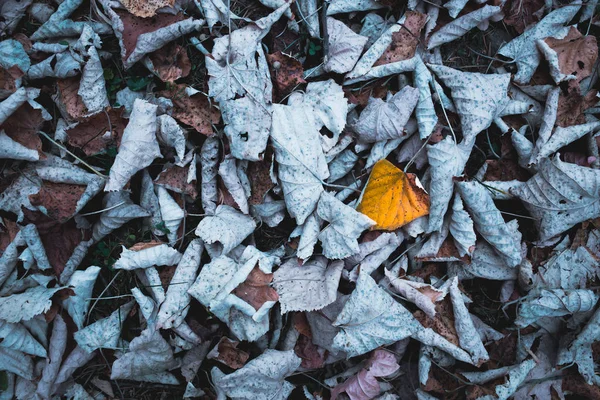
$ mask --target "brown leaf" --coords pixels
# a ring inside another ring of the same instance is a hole
[[[345,97],[348,98],[349,102],[364,107],[367,105],[369,98],[373,97],[378,98],[385,100],[388,91],[386,87],[375,82],[366,85],[355,87],[357,88],[344,87]]]
[[[31,204],[35,206],[43,206],[47,211],[47,216],[63,224],[72,217],[76,210],[77,203],[87,188],[85,185],[81,185],[43,181],[42,186],[39,192],[29,196]]]
[[[304,312],[294,312],[292,319],[294,327],[300,334],[305,336],[312,339],[312,334],[310,326],[307,318]]]
[[[175,42],[171,42],[160,49],[150,54],[149,56],[155,71],[160,79],[164,82],[173,82],[178,79],[188,76],[191,70],[191,63],[185,48]]]
[[[279,97],[283,97],[288,94],[298,85],[306,82],[303,77],[303,66],[297,59],[280,51],[272,54],[267,54],[267,58],[272,79],[278,91]]]
[[[222,337],[217,346],[217,355],[213,358],[219,361],[233,369],[238,369],[244,366],[247,361],[249,357],[248,353],[242,350],[237,348],[240,342],[231,340],[226,337]]]
[[[525,169],[521,168],[515,160],[503,159],[486,161],[487,169],[483,179],[485,181],[508,181],[513,180],[526,181],[530,178],[530,174]]]
[[[41,111],[33,108],[27,102],[21,106],[0,125],[0,130],[4,130],[7,136],[16,142],[32,150],[37,150],[41,158],[46,158],[42,151],[42,142],[38,134],[38,132],[44,122]]]
[[[88,240],[91,236],[91,231],[78,229],[75,223],[72,219],[63,224],[59,224],[53,219],[38,211],[31,211],[23,207],[21,208],[25,216],[25,223],[33,223],[37,228],[48,259],[57,276],[60,276],[75,247],[83,240]]]
[[[249,162],[247,172],[251,187],[251,195],[248,200],[251,205],[263,204],[265,194],[271,190],[274,186],[274,184],[271,179],[270,172],[271,166],[273,162],[273,156],[271,148],[267,148],[263,161],[253,162]]]
[[[159,92],[158,95],[171,99],[174,105],[172,115],[173,117],[181,122],[191,126],[198,132],[207,136],[215,135],[211,126],[218,123],[220,119],[220,113],[218,109],[212,106],[208,98],[203,93],[198,93],[190,97],[185,93],[186,85],[182,84],[178,85],[173,85],[172,89]]]
[[[304,335],[300,335],[298,339],[294,348],[295,354],[302,359],[301,366],[302,368],[311,369],[317,369],[323,367],[325,360],[325,352],[319,352],[319,347],[312,343],[311,339]]]
[[[187,179],[189,167],[180,167],[176,165],[172,165],[161,172],[155,181],[155,183],[165,187],[167,189],[179,193],[183,193],[188,195],[194,199],[196,199],[198,195],[196,184],[192,180],[192,183],[187,183]]]
[[[558,61],[561,73],[569,75],[575,75],[577,83],[592,74],[593,67],[598,57],[598,48],[596,39],[594,35],[583,36],[575,27],[571,27],[567,36],[562,39],[548,38],[544,41],[558,54]]]
[[[147,18],[156,15],[157,10],[163,7],[173,7],[175,0],[119,0],[127,10],[133,14],[139,17]]]
[[[3,252],[10,243],[12,242],[19,231],[19,229],[16,222],[10,220],[2,217],[2,224],[0,224],[0,252]]]
[[[67,113],[72,119],[77,120],[84,118],[87,113],[87,111],[82,99],[78,94],[80,82],[80,77],[69,77],[71,78],[57,79],[57,94],[60,100],[65,107]]]
[[[273,279],[273,274],[266,274],[259,269],[259,267],[255,267],[250,273],[247,278],[246,281],[239,285],[232,293],[254,307],[257,311],[266,301],[277,301],[279,297],[277,293],[273,288],[269,286]]]
[[[158,241],[151,241],[149,242],[140,242],[135,244],[131,247],[128,249],[131,251],[139,251],[157,246],[164,244],[164,242]]]
[[[524,32],[526,27],[538,21],[539,17],[535,13],[545,6],[544,0],[507,0],[502,7],[503,12],[505,16],[503,22],[507,25],[511,26],[520,34]]]
[[[116,11],[123,23],[124,29],[122,33],[123,39],[123,45],[125,48],[124,61],[129,57],[135,48],[139,36],[143,34],[155,31],[159,29],[180,21],[184,19],[184,15],[180,13],[176,15],[165,13],[149,18],[142,18],[125,11],[117,10]]]
[[[19,68],[19,67],[15,65],[8,69],[0,68],[0,98],[5,98],[16,91],[16,80],[22,77],[24,74]]]
[[[388,48],[379,59],[375,62],[374,66],[387,64],[412,58],[415,54],[416,48],[419,42],[420,33],[426,22],[428,16],[415,11],[408,11],[406,14],[406,19],[400,30],[392,34],[392,42]]]
[[[560,93],[557,114],[556,125],[564,127],[586,123],[584,111],[596,104],[597,100],[596,96],[597,90],[591,90],[584,96],[581,95],[579,84],[575,80],[571,80],[568,84],[567,90]]]
[[[68,137],[68,143],[72,146],[79,148],[84,151],[86,155],[94,155],[99,153],[106,149],[109,145],[114,144],[117,148],[118,146],[128,120],[122,117],[122,113],[123,109],[110,109],[105,113],[99,113],[93,116],[84,119],[72,128],[66,130]]]
[[[435,304],[436,312],[435,318],[431,318],[424,313],[423,311],[419,310],[414,313],[415,318],[426,328],[430,328],[442,336],[455,345],[460,346],[458,335],[455,326],[454,312],[450,296],[446,296],[443,300]]]

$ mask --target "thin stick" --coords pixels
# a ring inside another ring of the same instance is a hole
[[[108,177],[108,176],[102,174],[86,162],[71,152],[65,147],[57,142],[55,140],[45,133],[41,131],[37,132],[54,144],[65,151],[70,155],[76,159],[91,170],[92,172],[101,177],[105,179],[109,178]]]

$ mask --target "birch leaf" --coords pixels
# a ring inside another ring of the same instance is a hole
[[[520,245],[511,234],[500,212],[496,207],[487,189],[477,182],[457,182],[457,189],[467,208],[470,212],[477,230],[487,242],[491,244],[509,266],[513,267],[520,264],[522,258],[520,252]]]
[[[406,136],[405,127],[411,115],[417,104],[419,97],[419,91],[409,86],[407,86],[393,96],[387,101],[371,97],[367,106],[361,113],[359,118],[353,128],[359,136],[361,141],[370,142],[402,138]]]
[[[114,349],[118,346],[122,327],[124,322],[136,301],[130,301],[116,310],[108,317],[99,320],[74,333],[74,337],[77,343],[81,348],[89,353],[99,348],[105,348]]]
[[[161,305],[157,318],[157,328],[168,329],[179,326],[184,320],[189,309],[189,305],[191,298],[187,292],[193,283],[197,275],[203,250],[203,243],[199,238],[191,241],[181,259],[174,273],[169,287],[167,291],[165,300]]]
[[[429,197],[425,191],[419,187],[414,174],[406,174],[385,159],[376,163],[372,171],[357,209],[361,213],[374,220],[377,224],[370,229],[394,230],[416,219],[429,213]]]
[[[327,21],[327,28],[329,44],[325,63],[323,67],[326,72],[334,72],[343,74],[351,70],[357,62],[368,39],[368,38],[355,33],[342,22],[328,16]]]
[[[595,218],[600,215],[599,192],[600,173],[596,170],[562,162],[557,154],[553,159],[542,159],[538,167],[538,173],[522,185],[514,189],[510,192],[519,198],[535,220],[540,240],[544,240],[561,233],[578,223],[586,220]]]
[[[530,292],[523,302],[519,305],[517,318],[515,320],[515,324],[519,327],[525,327],[536,322],[541,318],[546,317],[558,317],[575,313],[589,311],[593,309],[599,297],[593,291],[584,289],[569,290],[555,289],[541,289]]]
[[[428,44],[428,49],[432,49],[441,45],[458,39],[463,36],[472,29],[483,23],[485,23],[492,17],[497,16],[501,11],[501,7],[486,5],[485,6],[462,16],[450,22],[431,35]]]
[[[253,219],[226,205],[218,206],[214,215],[205,217],[197,226],[195,233],[207,244],[220,243],[222,250],[222,254],[226,254],[241,243],[244,239],[254,231],[256,224]]]
[[[489,127],[505,108],[509,101],[507,93],[509,83],[511,78],[510,74],[487,74],[464,72],[443,66],[442,65],[427,65],[451,90],[452,99],[459,114],[464,137],[470,139]]]
[[[132,340],[129,346],[129,350],[114,362],[112,366],[111,376],[111,380],[118,379],[132,379],[141,380],[143,376],[166,371],[176,365],[171,347],[161,335],[159,331],[146,328],[141,335]]]
[[[434,318],[436,314],[435,302],[444,298],[447,293],[447,288],[442,289],[438,289],[431,285],[399,278],[392,271],[385,269],[385,275],[388,279],[390,284],[395,290],[399,294],[415,305],[431,318]]]
[[[341,259],[355,254],[360,251],[357,240],[361,233],[366,229],[375,225],[375,221],[346,205],[327,192],[323,192],[319,201],[317,209],[317,213],[320,218],[331,223],[327,227],[320,232],[318,237],[323,247],[324,255],[330,259]]]
[[[136,99],[134,103],[134,107],[130,117],[130,120],[123,133],[123,137],[114,163],[110,171],[109,180],[105,187],[105,191],[113,191],[122,189],[136,172],[150,165],[155,158],[162,157],[156,137],[156,114],[157,106],[149,103],[143,100]]]
[[[341,329],[334,338],[333,347],[337,350],[346,352],[350,357],[366,353],[380,346],[391,344],[410,336],[419,328],[419,324],[413,317],[411,313],[407,310],[376,284],[374,280],[368,274],[360,273],[356,287],[340,313],[332,324]]]
[[[119,259],[114,263],[114,268],[127,270],[142,269],[157,265],[164,265],[169,266],[177,264],[181,260],[182,256],[177,250],[165,244],[159,242],[151,243],[147,244],[141,244],[144,246],[133,246],[130,250],[124,247]]]
[[[319,310],[334,302],[337,295],[337,290],[343,267],[343,261],[334,261],[328,264],[328,260],[324,257],[318,257],[300,266],[299,259],[293,258],[284,263],[275,273],[273,285],[279,296],[282,314],[292,311],[310,311]]]
[[[0,297],[0,319],[10,323],[16,323],[29,320],[40,314],[47,312],[52,305],[52,297],[58,292],[67,288],[59,287],[49,289],[42,286],[38,286],[26,290],[23,293],[15,294],[5,297]]]
[[[300,365],[301,359],[295,355],[293,351],[280,351],[267,349],[263,354],[252,360],[240,369],[230,374],[225,375],[218,368],[214,367],[211,372],[212,378],[218,390],[223,392],[232,399],[247,400],[253,400],[259,398],[268,398],[272,400],[286,400],[295,387],[284,379],[293,373]]]
[[[543,19],[519,36],[503,46],[499,49],[498,53],[515,61],[518,69],[517,73],[514,77],[515,82],[521,84],[525,84],[529,82],[540,62],[540,54],[536,47],[536,40],[551,37],[560,39],[564,37],[568,34],[569,28],[563,25],[567,23],[577,14],[582,4],[575,1],[567,7],[559,8],[546,15]]]
[[[87,315],[89,306],[91,302],[92,293],[96,279],[100,271],[100,267],[92,266],[83,271],[75,271],[69,281],[69,286],[73,287],[75,295],[68,298],[63,301],[63,305],[73,320],[78,329],[82,329]]]

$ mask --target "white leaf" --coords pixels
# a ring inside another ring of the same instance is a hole
[[[360,32],[360,35],[369,38],[365,46],[365,47],[369,48],[387,29],[392,23],[392,18],[385,20],[375,12],[371,12],[364,17],[362,21],[363,25]]]
[[[449,230],[453,238],[454,243],[461,257],[468,255],[470,256],[475,248],[476,241],[476,237],[473,226],[473,222],[468,213],[464,209],[462,199],[457,194],[454,199],[449,226]]]
[[[562,162],[557,154],[553,159],[542,159],[538,167],[538,173],[523,184],[510,192],[519,198],[535,220],[540,240],[546,240],[565,231],[580,222],[600,216],[600,206],[599,202],[600,192],[600,171]]]
[[[387,232],[382,234],[374,240],[369,242],[364,242],[359,244],[359,253],[345,259],[345,263],[346,269],[353,267],[347,278],[351,281],[357,281],[359,270],[370,274],[382,265],[397,248],[402,242],[404,238],[401,232],[395,233]]]
[[[35,260],[38,268],[42,270],[47,270],[52,268],[48,259],[45,249],[38,232],[36,225],[32,224],[28,224],[23,228],[21,229],[22,237],[25,241]]]
[[[110,174],[109,179],[105,187],[105,191],[113,191],[122,189],[136,172],[150,165],[155,158],[162,157],[156,137],[156,114],[157,106],[151,104],[144,100],[136,99],[134,103],[134,107],[127,125],[124,130],[118,152],[113,165],[110,170]]]
[[[161,217],[165,226],[169,231],[167,235],[170,244],[172,245],[176,243],[179,237],[178,231],[185,214],[183,209],[179,205],[171,196],[165,188],[161,186],[157,186],[158,198],[161,213]]]
[[[374,0],[332,0],[329,5],[327,9],[327,15],[332,15],[342,13],[346,13],[358,11],[362,11],[378,9],[385,7],[385,6],[378,2]]]
[[[558,252],[554,254],[542,265],[538,266],[538,272],[533,278],[533,285],[537,288],[583,289],[586,288],[588,280],[594,279],[598,272],[598,260],[586,247],[582,246],[575,249],[569,248]]]
[[[86,108],[89,115],[101,112],[110,105],[106,89],[106,83],[104,77],[104,71],[96,48],[91,44],[87,54],[89,58],[84,67],[82,73],[78,94],[81,98]]]
[[[485,6],[462,16],[448,23],[431,35],[428,44],[428,49],[430,50],[443,44],[456,40],[463,36],[472,29],[484,22],[487,22],[489,18],[493,17],[501,12],[501,7],[486,5]]]
[[[511,78],[510,74],[487,74],[464,72],[443,66],[430,64],[429,68],[441,79],[443,83],[451,89],[452,99],[460,117],[464,137],[470,139],[489,127],[493,121],[499,116],[509,102],[507,90]]]
[[[354,167],[359,158],[359,157],[354,151],[350,149],[346,149],[339,154],[328,164],[328,168],[330,173],[328,180],[329,182],[333,182],[346,176]]]
[[[576,79],[576,75],[566,75],[560,72],[559,58],[557,52],[553,49],[542,39],[538,39],[536,41],[537,49],[541,52],[548,63],[550,76],[552,77],[556,84],[558,84],[563,81],[571,80],[572,79]]]
[[[585,312],[593,309],[599,297],[593,291],[584,289],[569,290],[555,289],[540,289],[531,291],[519,305],[517,317],[514,324],[520,327],[525,327],[534,323],[543,317],[557,317],[571,314],[579,312]]]
[[[317,209],[317,213],[320,218],[331,223],[320,232],[318,237],[323,247],[323,251],[325,256],[330,259],[342,259],[354,255],[360,251],[357,239],[364,230],[372,226],[376,225],[376,222],[346,205],[331,194],[327,192],[322,192]]]
[[[54,391],[56,391],[57,386],[66,381],[71,379],[76,370],[82,367],[90,361],[96,356],[94,352],[89,353],[78,346],[76,346],[63,361],[61,367],[54,383]]]
[[[259,161],[266,149],[268,139],[271,127],[271,118],[270,107],[266,107],[247,96],[238,99],[225,101],[220,104],[221,113],[225,124],[224,131],[229,140],[231,153],[235,158],[242,160]],[[252,121],[251,125],[247,121]]]
[[[399,163],[405,163],[412,159],[415,167],[418,170],[422,170],[424,166],[428,164],[428,159],[427,152],[422,150],[423,142],[419,135],[412,135],[407,140],[397,152],[396,161]]]
[[[67,337],[68,337],[66,324],[60,315],[56,315],[53,324],[52,334],[50,339],[48,356],[43,370],[42,375],[37,387],[36,394],[43,398],[48,398],[52,393],[52,389],[59,372],[62,360],[67,344]]]
[[[79,36],[86,26],[91,26],[96,33],[104,35],[109,35],[113,33],[109,26],[103,23],[90,21],[80,22],[74,22],[73,20],[67,19],[81,4],[80,0],[66,0],[60,3],[58,8],[45,23],[34,32],[31,36],[31,40],[38,41],[44,39],[58,37],[62,38],[65,37]]]
[[[166,114],[164,114],[157,117],[157,138],[164,144],[175,149],[176,153],[175,161],[177,165],[181,164],[185,156],[186,146],[186,138],[185,133],[174,118]]]
[[[264,353],[249,362],[242,368],[228,375],[223,374],[218,368],[214,367],[211,372],[212,378],[217,388],[232,399],[247,400],[254,400],[263,398],[273,400],[284,400],[288,398],[294,388],[292,384],[283,379],[292,374],[301,365],[301,359],[295,355],[294,351],[280,351],[267,349]]]
[[[436,301],[441,301],[446,295],[448,290],[447,286],[439,289],[429,284],[399,278],[396,274],[385,268],[385,275],[388,279],[390,284],[398,293],[409,301],[413,303],[426,314],[431,318],[434,318],[436,314],[434,297]]]
[[[129,350],[114,362],[112,366],[111,376],[111,380],[118,379],[132,379],[141,380],[142,376],[163,372],[171,368],[176,364],[171,347],[161,335],[159,331],[147,328],[139,336],[132,340],[129,346]]]
[[[124,247],[119,259],[115,263],[113,268],[126,270],[143,269],[151,267],[155,265],[164,265],[169,266],[177,264],[181,260],[182,256],[177,250],[165,244],[160,244],[160,245],[144,248],[140,250],[129,250]]]
[[[456,18],[458,15],[463,9],[468,2],[468,0],[451,0],[442,5],[448,10],[448,14],[453,18]]]
[[[355,289],[332,325],[341,329],[334,338],[333,345],[334,349],[346,352],[350,357],[366,353],[380,346],[391,344],[410,336],[419,328],[419,324],[413,317],[411,313],[407,310],[376,284],[374,280],[367,274],[361,272]]]
[[[237,173],[236,159],[229,155],[223,159],[219,167],[219,174],[227,190],[235,201],[241,211],[245,214],[249,214],[249,208],[247,196],[241,181]]]
[[[33,363],[30,357],[19,351],[6,348],[0,346],[0,371],[7,371],[15,374],[29,381],[34,380]]]
[[[27,74],[30,79],[41,79],[46,77],[61,78],[65,78],[77,76],[81,71],[81,60],[79,56],[74,56],[71,52],[63,51],[52,55],[39,63],[32,65]]]
[[[166,294],[165,300],[161,305],[157,319],[157,328],[168,329],[179,326],[184,320],[189,309],[190,297],[188,290],[192,285],[197,275],[203,250],[203,242],[199,239],[194,239],[188,246],[176,269]]]
[[[195,233],[207,244],[220,243],[222,247],[222,254],[227,254],[253,232],[256,227],[255,221],[250,217],[241,213],[229,206],[225,205],[220,205],[213,216],[206,216],[197,226]]]
[[[399,63],[408,63],[412,62],[415,66],[410,70],[414,70],[414,86],[419,89],[419,100],[415,110],[415,114],[418,122],[419,135],[422,140],[428,139],[432,133],[438,121],[437,115],[435,111],[430,88],[433,78],[429,70],[420,57],[417,56],[412,59],[404,61],[400,61]]]
[[[282,265],[274,274],[273,285],[280,297],[281,309],[282,314],[292,311],[312,311],[321,309],[335,301],[340,278],[344,264],[340,261],[334,261],[328,265],[328,260],[324,257],[318,257],[300,266],[299,259],[293,258]]]
[[[508,367],[500,368],[483,372],[461,372],[469,381],[478,384],[483,384],[506,375],[506,382],[495,386],[495,395],[488,395],[479,397],[479,399],[485,400],[490,399],[506,400],[513,395],[528,376],[530,371],[536,366],[536,362],[532,359],[524,361],[520,364]]]
[[[65,289],[64,287],[58,287],[50,289],[42,286],[38,286],[26,290],[25,292],[4,297],[0,297],[0,319],[10,323],[17,323],[24,320],[29,320],[38,315],[47,312],[52,305],[52,296],[59,291]]]
[[[530,161],[533,163],[538,163],[542,158],[546,158],[563,147],[581,138],[591,132],[597,131],[600,126],[600,122],[591,122],[583,124],[564,127],[557,126],[549,139],[540,146],[535,158]]]
[[[366,107],[361,113],[359,119],[353,127],[361,141],[370,142],[375,142],[383,140],[402,138],[406,137],[405,127],[419,99],[419,90],[408,86],[406,86],[387,101],[371,97]]]
[[[103,348],[116,349],[119,343],[122,325],[133,307],[136,301],[130,301],[120,307],[107,317],[99,320],[74,333],[74,337],[77,343],[81,348],[89,353],[99,348]]]
[[[474,140],[463,140],[460,144],[456,144],[451,136],[447,136],[443,140],[433,145],[427,145],[427,155],[430,164],[431,182],[429,189],[430,193],[430,204],[428,232],[433,232],[441,229],[446,212],[453,193],[454,185],[453,178],[461,175],[464,169],[474,144]]]
[[[75,271],[69,281],[69,286],[73,288],[75,295],[68,298],[63,301],[63,305],[73,320],[78,329],[83,328],[85,320],[87,316],[89,306],[91,302],[92,293],[100,268],[95,266],[91,266],[83,271]]]
[[[314,247],[317,243],[319,234],[320,234],[322,221],[316,211],[308,216],[302,225],[297,226],[290,236],[291,237],[295,237],[300,236],[300,240],[298,244],[297,255],[300,259],[305,260],[309,259],[313,255]]]
[[[510,231],[500,212],[496,207],[487,189],[477,182],[468,182],[456,182],[457,189],[467,208],[470,212],[477,230],[484,239],[493,246],[501,256],[508,266],[513,267],[518,265],[521,261],[520,243],[510,234]]]
[[[0,158],[19,160],[32,161],[36,161],[40,159],[38,151],[34,149],[30,149],[13,140],[7,135],[4,130],[0,130]]]
[[[342,22],[328,16],[326,23],[327,23],[328,43],[328,52],[325,59],[324,70],[328,72],[345,73],[352,70],[359,58],[366,43],[368,38],[355,33]]]
[[[163,221],[160,211],[160,206],[158,198],[155,192],[155,186],[146,168],[142,173],[142,177],[140,195],[140,206],[146,210],[151,214],[149,221],[154,235],[159,236],[164,235],[164,232],[159,229],[158,228]]]
[[[100,219],[93,227],[92,240],[97,243],[105,236],[117,229],[132,219],[146,217],[150,216],[149,212],[137,205],[132,203],[128,192],[124,191],[106,193],[103,201],[103,205],[106,210],[101,214]]]
[[[516,83],[525,84],[529,82],[540,62],[540,54],[536,46],[536,40],[551,37],[561,39],[565,37],[569,31],[569,27],[562,26],[569,22],[578,12],[581,6],[581,2],[575,1],[566,7],[559,8],[551,12],[525,32],[500,48],[498,53],[515,61],[518,69],[517,73],[513,78]]]
[[[210,215],[215,213],[218,195],[217,188],[217,182],[219,146],[219,140],[216,136],[207,138],[203,144],[201,150],[200,160],[201,166],[201,195],[202,205],[204,212]]]
[[[31,334],[23,325],[19,324],[5,322],[4,320],[0,320],[0,347],[6,348],[41,357],[46,357],[47,355],[46,350]]]

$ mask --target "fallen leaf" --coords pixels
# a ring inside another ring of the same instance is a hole
[[[174,107],[172,112],[172,116],[181,122],[191,126],[199,133],[210,137],[214,134],[212,126],[220,121],[220,112],[213,106],[205,95],[201,93],[197,93],[189,96],[186,90],[187,86],[183,84],[178,85],[173,85],[171,90],[159,92],[159,95],[163,96],[172,100]]]
[[[41,111],[33,108],[29,104],[25,103],[7,118],[0,126],[0,130],[4,130],[7,136],[16,142],[29,149],[36,150],[41,158],[45,157],[42,151],[42,142],[38,133],[44,123],[44,119]]]
[[[122,3],[125,8],[135,16],[146,18],[155,16],[157,10],[164,7],[173,7],[175,3],[175,0],[123,0]]]
[[[303,68],[301,63],[295,58],[279,51],[275,53],[266,55],[272,79],[278,91],[278,98],[283,98],[299,85],[305,82],[303,75]]]
[[[538,12],[544,7],[544,0],[507,0],[502,6],[503,13],[505,14],[504,23],[512,27],[520,34],[524,32],[528,27],[539,20]]]
[[[558,55],[558,63],[560,68],[560,72],[566,75],[574,75],[576,83],[592,74],[595,63],[598,57],[598,47],[596,37],[592,35],[583,36],[575,27],[571,27],[567,36],[561,39],[556,39],[552,37],[546,38],[545,41]]]
[[[235,370],[242,368],[245,364],[250,356],[248,353],[238,348],[239,342],[230,339],[226,337],[222,337],[217,345],[208,353],[207,358],[210,359],[215,359]]]
[[[57,95],[64,107],[66,112],[71,119],[76,120],[82,119],[87,115],[87,111],[82,99],[79,95],[80,79],[79,77],[70,77],[72,78],[57,79]]]
[[[48,181],[43,181],[42,187],[38,193],[29,196],[32,205],[43,207],[49,217],[56,220],[60,223],[63,223],[70,219],[76,211],[77,204],[86,189],[86,185],[79,185],[64,183],[56,183]]]
[[[250,273],[244,282],[231,292],[251,305],[258,311],[266,301],[276,301],[280,298],[277,293],[270,285],[273,279],[273,274],[266,274],[257,267],[255,267]]]
[[[69,144],[84,151],[86,155],[93,155],[105,151],[109,145],[119,146],[127,121],[123,116],[124,109],[117,109],[111,108],[105,113],[99,113],[87,118],[82,119],[75,126],[66,128]]]
[[[372,171],[359,204],[357,210],[372,219],[377,223],[371,230],[385,230],[392,231],[412,221],[429,213],[429,195],[419,186],[415,174],[406,174],[386,160],[381,160],[375,164]]]
[[[158,185],[164,186],[167,189],[179,193],[189,195],[192,199],[196,199],[198,197],[198,193],[196,185],[196,181],[188,182],[188,177],[189,167],[180,167],[176,165],[171,165],[160,173],[154,182]]]
[[[408,11],[405,15],[405,19],[399,31],[392,34],[392,41],[388,48],[379,59],[375,62],[373,66],[383,65],[412,58],[415,54],[416,49],[419,42],[420,33],[426,22],[427,16],[416,11]]]
[[[173,82],[181,78],[187,77],[191,71],[191,62],[188,56],[186,48],[181,46],[175,42],[171,42],[165,46],[149,55],[148,57],[152,64],[154,71],[163,82]]]

